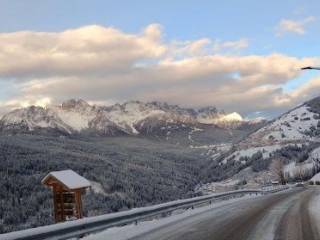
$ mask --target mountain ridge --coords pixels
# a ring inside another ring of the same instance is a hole
[[[250,120],[243,120],[241,116],[237,113],[226,114],[224,111],[218,111],[216,107],[206,107],[198,109],[186,108],[159,102],[150,102],[146,103],[138,101],[131,101],[120,104],[119,103],[109,106],[102,106],[92,105],[81,99],[70,99],[57,106],[50,106],[46,107],[32,106],[14,110],[4,115],[0,121],[0,130],[5,131],[26,131],[32,132],[41,129],[59,130],[57,131],[68,135],[85,131],[90,132],[94,132],[99,135],[112,135],[119,134],[138,135],[144,132],[144,125],[155,125],[161,128],[166,125],[178,124],[180,125],[187,125],[191,127],[197,126],[212,125],[223,128],[236,128],[244,124],[250,124]],[[252,124],[255,124],[253,120]]]

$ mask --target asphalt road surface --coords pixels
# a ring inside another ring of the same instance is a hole
[[[319,240],[320,238],[317,229],[317,223],[313,218],[309,208],[310,201],[316,196],[320,194],[320,188],[315,187],[303,188],[296,188],[292,190],[254,198],[245,199],[227,204],[222,207],[213,208],[208,211],[198,213],[192,216],[154,229],[148,232],[143,233],[130,239],[135,240],[248,240],[269,240],[273,239],[280,240]]]

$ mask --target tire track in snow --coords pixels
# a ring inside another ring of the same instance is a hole
[[[310,189],[304,192],[303,192],[302,196],[293,203],[283,216],[277,229],[274,240],[318,240],[319,238],[318,234],[313,226],[314,223],[311,220],[309,210],[309,205],[311,197],[315,194],[315,189]]]

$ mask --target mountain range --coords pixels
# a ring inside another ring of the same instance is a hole
[[[241,116],[237,113],[226,114],[222,111],[218,111],[215,107],[207,107],[199,109],[183,108],[176,105],[170,105],[166,103],[155,102],[145,103],[138,101],[132,101],[110,106],[94,106],[90,105],[85,101],[72,99],[62,103],[61,105],[44,107],[32,106],[25,108],[15,110],[4,115],[0,121],[0,130],[3,132],[35,132],[47,130],[47,132],[54,132],[65,135],[80,134],[94,134],[102,136],[129,135],[164,134],[168,134],[167,129],[187,128],[190,129],[211,126],[230,129],[235,129],[247,125],[254,125],[261,124],[264,120],[256,121],[243,120]]]
[[[33,106],[14,110],[2,116],[0,122],[0,196],[6,202],[5,206],[0,204],[0,219],[4,219],[0,225],[0,233],[52,223],[52,199],[51,192],[41,185],[41,178],[51,171],[72,169],[90,180],[93,187],[85,196],[84,202],[85,214],[89,216],[178,199],[216,191],[222,191],[245,187],[250,188],[259,188],[277,179],[272,169],[274,163],[281,160],[286,181],[307,180],[319,171],[320,147],[320,96],[300,105],[271,121],[261,120],[245,120],[237,113],[226,113],[214,107],[207,107],[199,109],[186,108],[159,102],[146,103],[138,101],[133,101],[107,106],[90,105],[86,101],[72,99],[64,102],[60,105],[43,107]]]

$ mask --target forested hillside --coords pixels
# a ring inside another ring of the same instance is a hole
[[[13,136],[0,136],[0,218],[2,222],[0,226],[0,233],[52,223],[52,196],[50,190],[41,185],[41,179],[49,172],[55,170],[72,169],[95,183],[94,191],[89,191],[84,198],[86,216],[94,215],[173,200],[174,199],[187,197],[193,194],[193,188],[201,180],[201,173],[209,160],[200,154],[198,150],[171,144],[163,143],[159,141],[130,137],[98,138],[88,138],[76,139],[61,137],[49,137],[33,135],[17,135]]]

